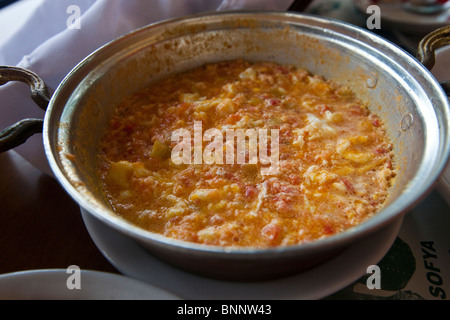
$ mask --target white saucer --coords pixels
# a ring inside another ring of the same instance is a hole
[[[67,283],[68,279],[74,274],[62,269],[46,269],[44,270],[33,270],[11,273],[0,275],[0,300],[178,300],[180,298],[163,290],[133,279],[119,275],[101,272],[81,270],[79,279],[80,289],[69,289]]]
[[[449,9],[436,14],[419,14],[403,9],[403,0],[380,0],[375,3],[380,9],[382,21],[382,28],[385,27],[394,28],[400,31],[410,34],[426,34],[441,27],[448,25],[450,20],[450,11]],[[355,6],[365,14],[369,6],[374,4],[374,1],[370,0],[354,0]]]
[[[272,281],[247,283],[243,282],[226,282],[202,277],[185,272],[169,265],[150,255],[138,244],[101,222],[85,211],[81,210],[86,227],[94,242],[103,255],[123,274],[130,277],[164,289],[185,299],[194,300],[307,300],[320,299],[338,291],[357,280],[366,273],[369,266],[376,264],[381,260],[390,248],[396,238],[402,223],[402,218],[389,225],[368,238],[354,245],[329,262],[316,268],[297,275]]]

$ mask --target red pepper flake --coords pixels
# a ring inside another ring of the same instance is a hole
[[[227,124],[235,124],[241,119],[241,115],[240,115],[236,113],[235,114],[231,114],[230,117],[229,115],[226,121]]]
[[[346,179],[342,179],[342,181],[349,191],[353,193],[355,192],[355,190],[352,184]]]
[[[273,223],[270,223],[264,227],[261,232],[263,236],[272,242],[276,242],[279,237],[281,233],[281,228],[277,225]]]
[[[374,118],[371,120],[372,124],[376,127],[380,127],[381,126],[381,122],[379,118]]]
[[[280,104],[281,104],[281,100],[279,99],[269,99],[267,103],[268,103],[269,106],[276,106]]]
[[[335,233],[334,229],[331,225],[327,224],[326,224],[324,225],[323,226],[323,230],[325,234],[330,235]]]
[[[375,149],[374,152],[376,154],[382,154],[386,153],[386,151],[383,147],[379,147]]]
[[[385,154],[391,151],[392,149],[392,145],[388,144],[383,144],[385,145],[382,145],[376,148],[374,151],[376,154]]]
[[[300,185],[301,181],[301,177],[300,179],[299,175],[295,174],[291,174],[289,177],[291,184],[296,185]]]
[[[249,199],[253,199],[256,195],[257,193],[257,189],[253,186],[251,185],[247,185],[245,188],[245,197]]]
[[[393,169],[392,161],[389,159],[388,159],[385,166],[387,169]]]

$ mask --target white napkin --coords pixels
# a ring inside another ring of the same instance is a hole
[[[35,72],[54,90],[70,70],[93,51],[112,40],[133,30],[154,22],[201,12],[220,10],[275,10],[286,11],[294,0],[127,0],[35,0],[25,22],[17,21],[22,24],[0,44],[0,65],[18,66]],[[44,114],[31,100],[29,87],[21,83],[10,83],[0,88],[0,130],[24,118],[43,118]],[[44,153],[42,135],[38,134],[30,138],[26,143],[15,150],[34,166],[45,173],[52,175]],[[8,13],[8,7],[0,12],[3,16]]]

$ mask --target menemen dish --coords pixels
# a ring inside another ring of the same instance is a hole
[[[351,90],[299,68],[270,62],[254,62],[237,60],[209,64],[165,78],[126,99],[119,104],[102,139],[98,170],[104,194],[118,215],[144,229],[172,238],[201,244],[231,247],[253,247],[264,248],[305,243],[339,233],[359,224],[376,214],[384,205],[396,175],[392,144],[388,139],[382,120],[357,99]]]

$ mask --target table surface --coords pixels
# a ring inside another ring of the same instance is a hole
[[[0,155],[0,201],[1,205],[0,224],[0,274],[26,270],[61,268],[65,269],[72,265],[76,265],[85,270],[97,270],[118,273],[96,247],[86,229],[80,213],[79,207],[66,193],[55,179],[44,174],[33,167],[14,151],[10,151]]]

